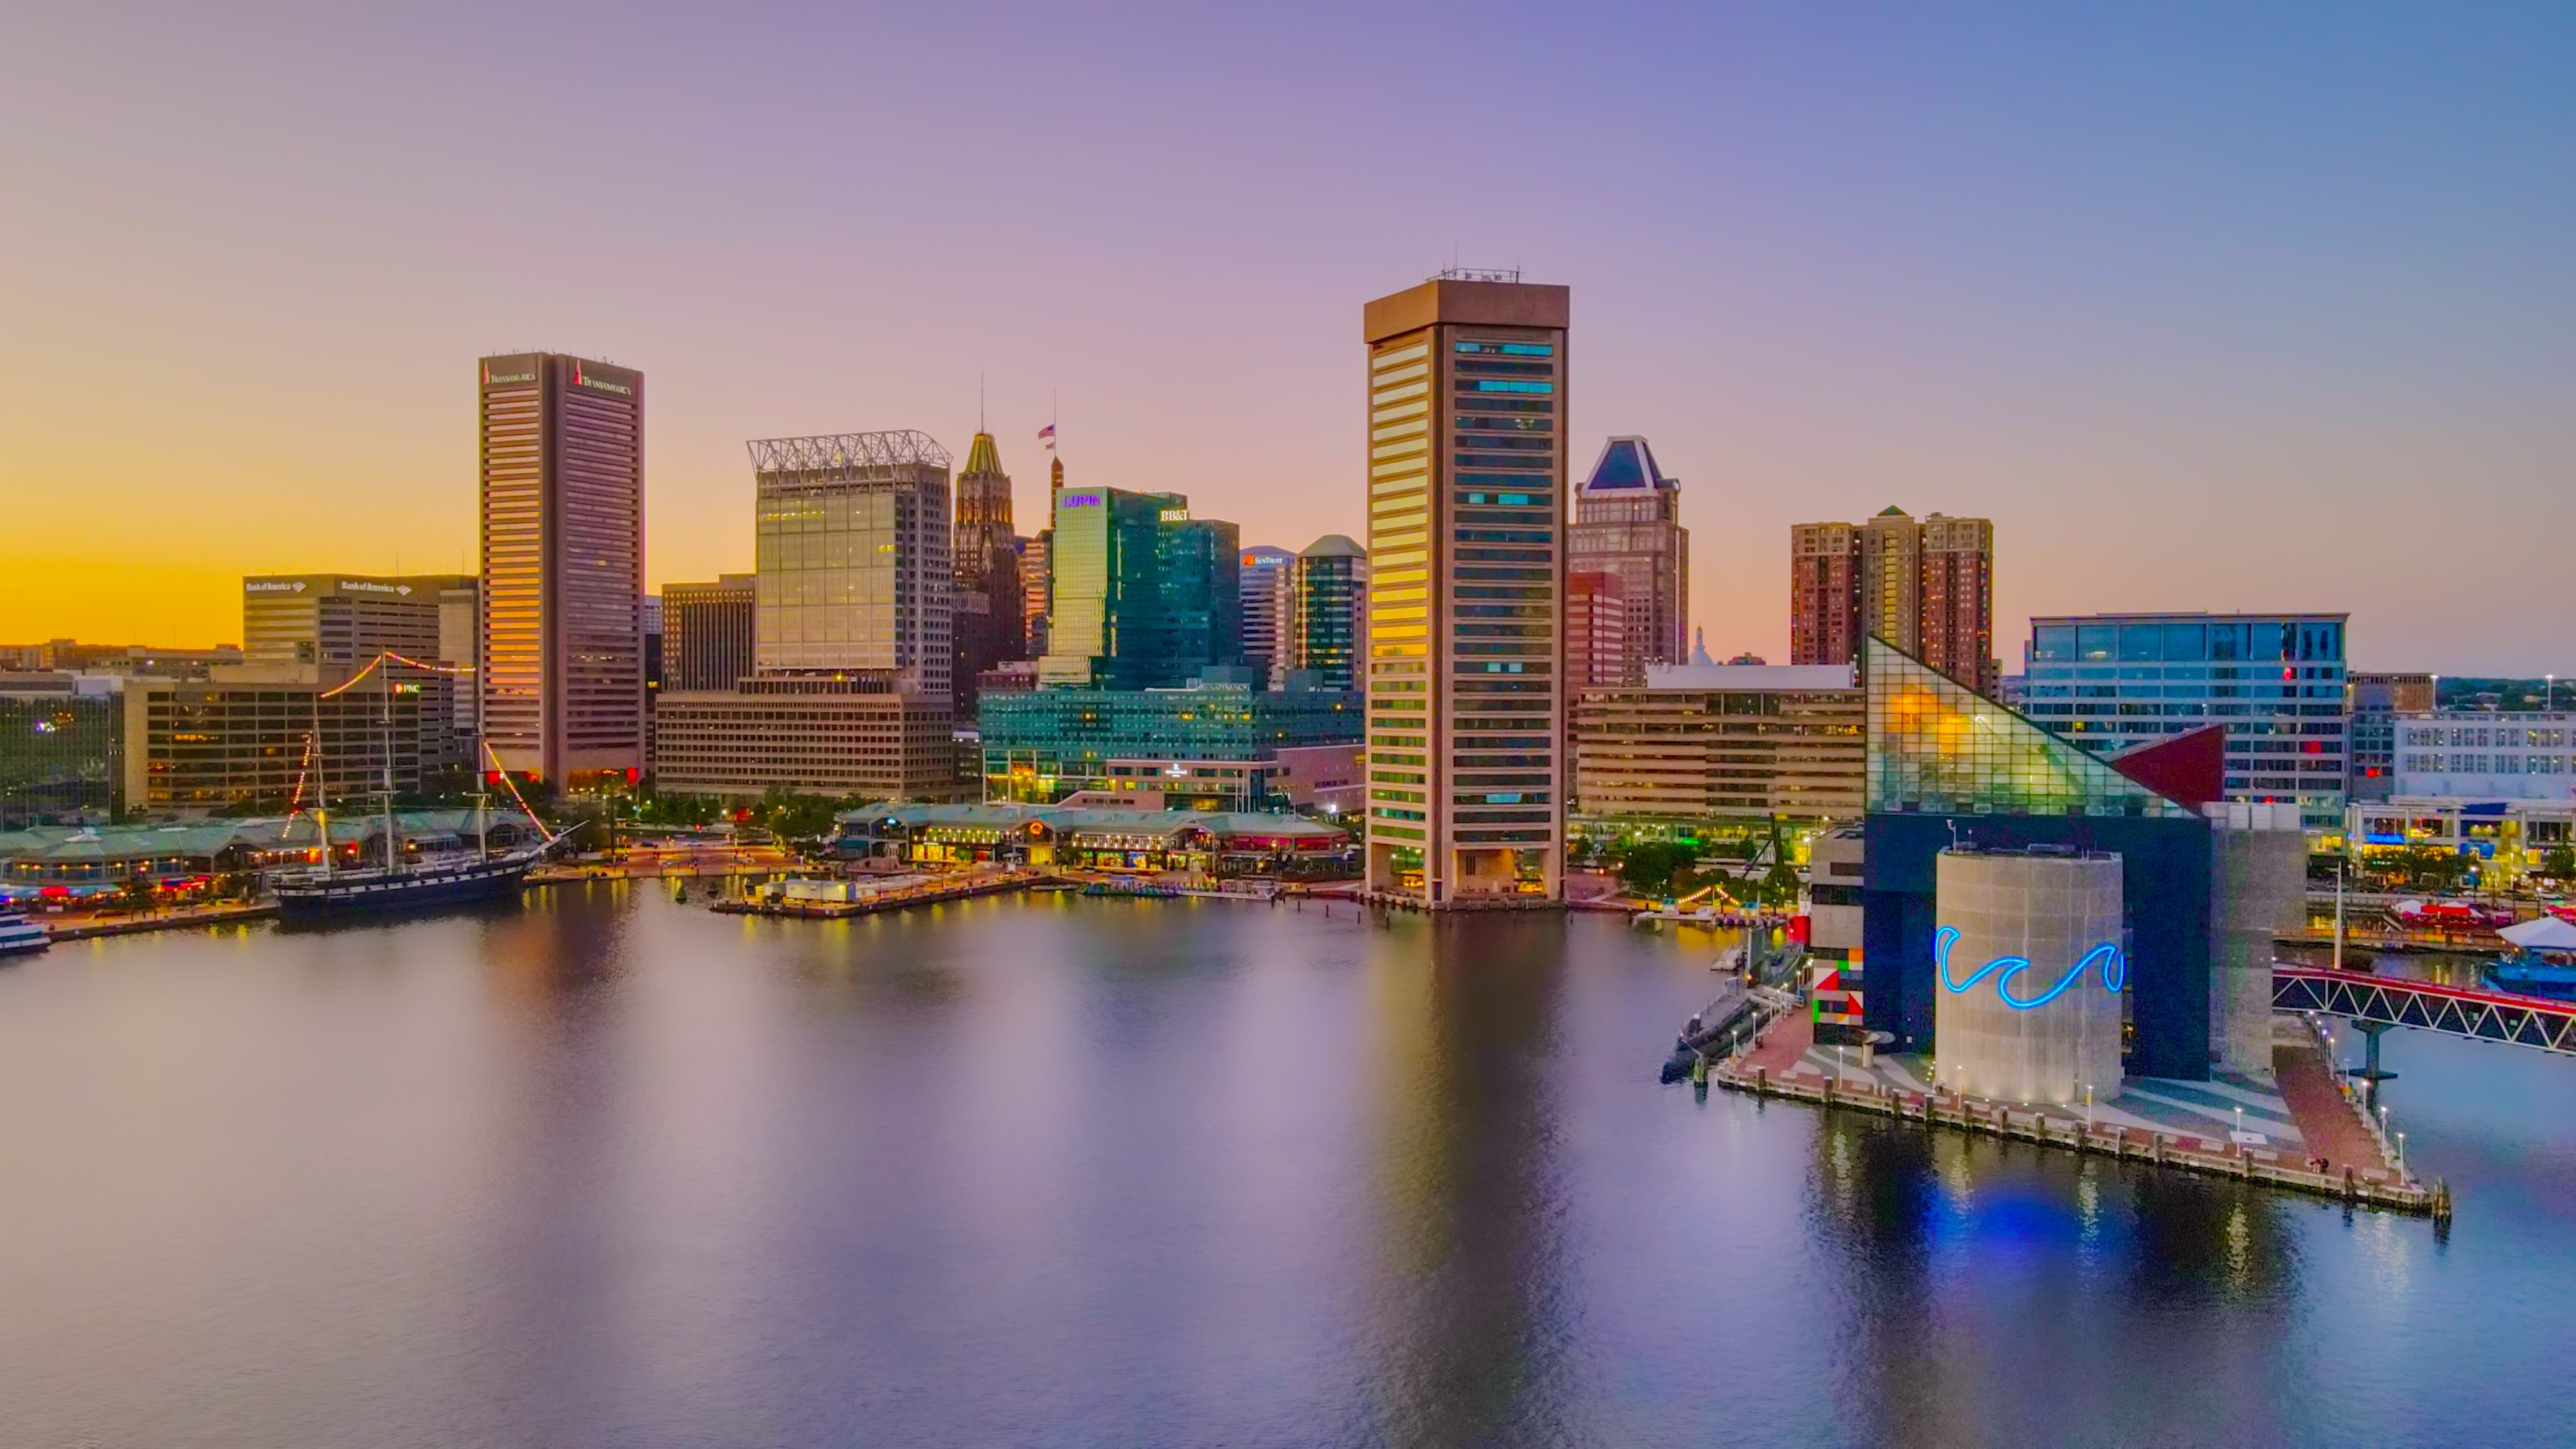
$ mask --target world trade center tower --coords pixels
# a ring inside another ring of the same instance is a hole
[[[1438,910],[1561,899],[1565,797],[1563,637],[1568,288],[1521,283],[1518,272],[1451,272],[1365,305],[1363,335],[1369,351],[1369,492],[1367,877],[1369,889]]]

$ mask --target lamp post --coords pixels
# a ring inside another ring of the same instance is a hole
[[[2396,1135],[2397,1146],[2396,1157],[2396,1164],[2401,1173],[2405,1168],[2405,1152],[2404,1147],[2406,1134],[2401,1130]]]
[[[2089,1138],[2094,1125],[2093,1106],[2093,1097],[2094,1089],[2092,1084],[2088,1083],[2083,1086],[2086,1118],[2086,1131]]]

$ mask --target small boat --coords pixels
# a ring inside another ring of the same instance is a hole
[[[1739,944],[1729,948],[1713,961],[1710,970],[1734,974],[1739,973],[1743,970],[1746,952],[1743,945]]]
[[[34,954],[46,950],[51,944],[49,934],[43,926],[28,919],[21,911],[0,906],[0,957]]]
[[[2542,958],[2518,957],[2496,960],[2487,966],[2485,975],[2500,990],[2515,994],[2562,1000],[2576,1000],[2576,964]]]

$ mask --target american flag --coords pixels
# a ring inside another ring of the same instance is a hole
[[[1056,427],[1051,423],[1039,430],[1038,437],[1041,442],[1048,451],[1054,451]]]

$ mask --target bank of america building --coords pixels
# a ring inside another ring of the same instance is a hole
[[[2232,801],[2296,803],[2309,830],[2340,829],[2346,797],[2350,714],[2345,694],[2347,614],[2210,614],[2190,613],[2034,617],[2026,653],[2025,713],[2036,722],[2097,755],[2107,756],[2213,723],[2227,726],[2224,787]]]

